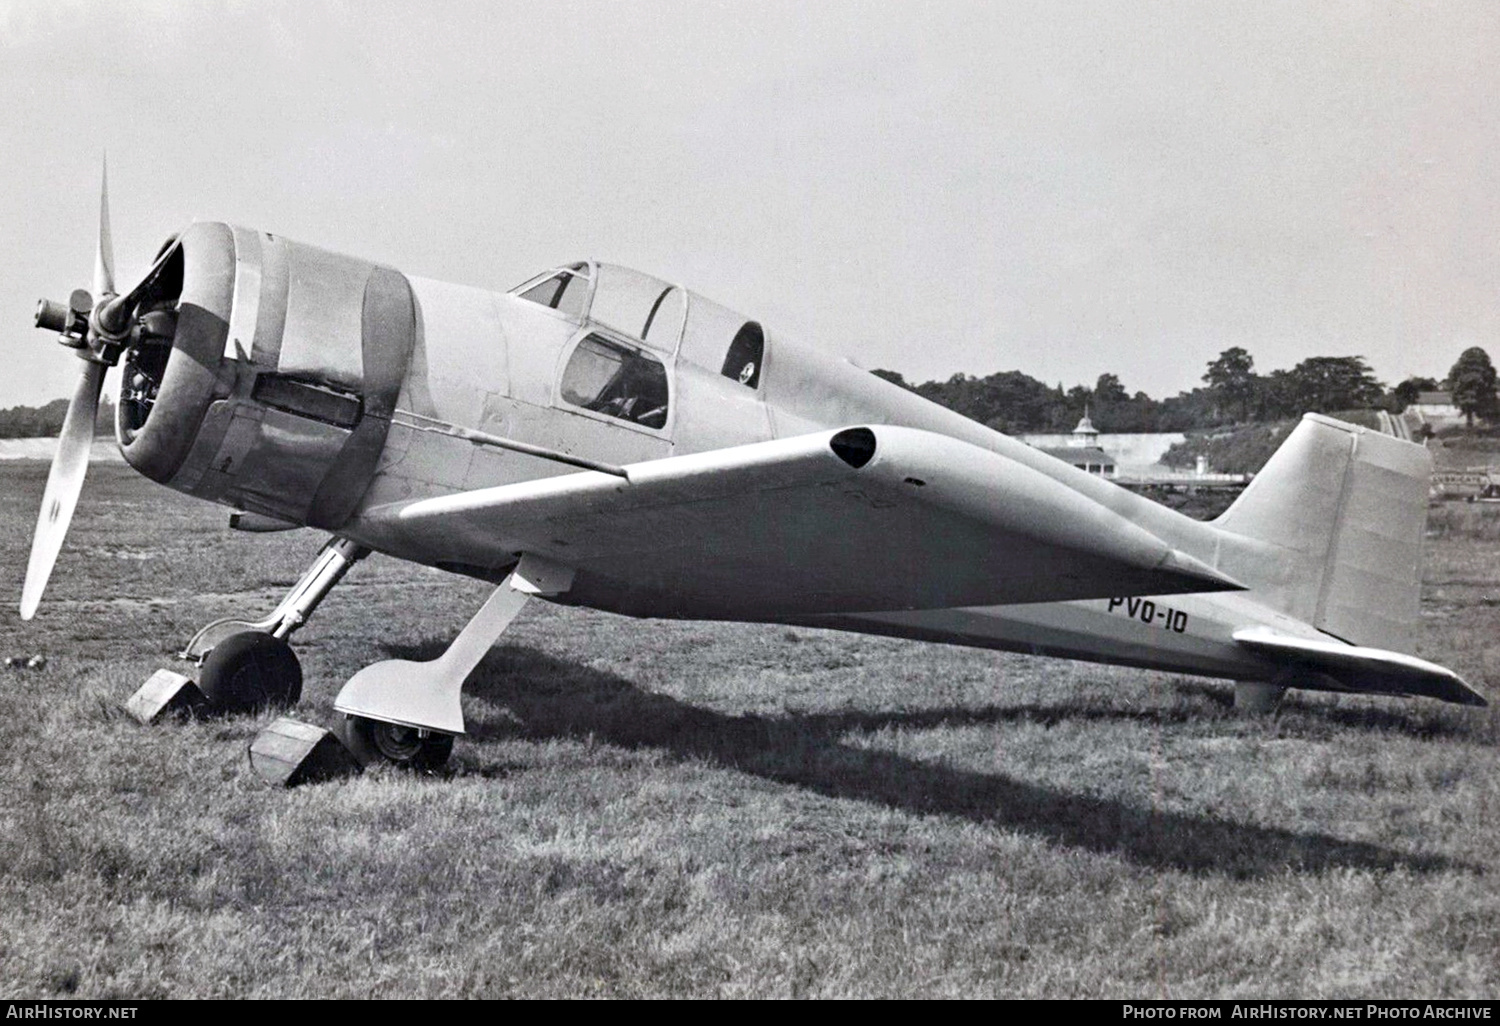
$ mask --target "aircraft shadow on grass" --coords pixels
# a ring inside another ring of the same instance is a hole
[[[982,773],[847,744],[841,738],[851,730],[1076,718],[1166,721],[1173,715],[1139,711],[1097,711],[1035,706],[959,708],[902,712],[843,712],[728,715],[644,690],[632,680],[519,646],[502,646],[492,650],[467,683],[466,694],[482,707],[470,706],[469,732],[477,741],[516,736],[534,740],[589,737],[625,747],[649,747],[715,763],[831,797],[869,802],[921,815],[950,816],[1031,834],[1061,845],[1122,857],[1151,868],[1245,877],[1346,868],[1428,872],[1464,867],[1442,855],[1409,853],[1323,834],[1237,823],[1211,814],[1167,811],[1103,797],[1076,794],[994,773]],[[443,644],[387,647],[393,657],[424,660],[442,653]]]

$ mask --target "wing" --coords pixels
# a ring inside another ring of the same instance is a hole
[[[566,600],[635,615],[754,620],[820,613],[929,608],[1232,589],[1240,585],[1039,471],[968,443],[914,429],[881,426],[852,428],[630,465],[627,480],[597,472],[570,474],[374,509],[363,517],[363,526],[434,564],[503,570],[527,552],[567,565],[577,572]]]
[[[1484,706],[1488,702],[1457,674],[1441,666],[1415,657],[1380,649],[1348,645],[1340,642],[1292,637],[1262,626],[1235,630],[1232,638],[1242,646],[1326,675],[1342,690],[1366,693],[1427,696],[1461,704]]]

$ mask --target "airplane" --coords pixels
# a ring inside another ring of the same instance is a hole
[[[303,677],[288,640],[356,561],[373,551],[493,583],[496,588],[442,655],[425,663],[391,658],[358,670],[337,694],[338,736],[360,764],[441,767],[463,729],[463,683],[532,596],[631,616],[781,623],[1071,658],[1233,680],[1237,706],[1271,710],[1287,688],[1426,697],[1475,706],[1486,699],[1452,670],[1408,654],[1417,617],[1430,458],[1424,447],[1309,413],[1252,483],[1217,520],[1202,523],[1063,462],[668,281],[604,262],[567,263],[505,292],[436,281],[250,228],[198,221],[167,240],[141,280],[117,294],[104,180],[92,290],[40,302],[35,320],[82,360],[37,523],[19,610],[34,616],[82,488],[105,369],[121,364],[116,441],[130,467],[169,488],[232,508],[231,526],[256,532],[309,527],[331,534],[320,555],[270,616],[210,623],[183,653],[200,662],[198,688],[211,709],[235,711],[296,703]]]

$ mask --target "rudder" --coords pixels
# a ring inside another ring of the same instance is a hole
[[[1252,585],[1258,599],[1350,644],[1408,652],[1419,614],[1422,546],[1432,461],[1424,447],[1317,414],[1308,414],[1233,505],[1213,523],[1222,530],[1263,543],[1243,551],[1227,545],[1222,570]]]

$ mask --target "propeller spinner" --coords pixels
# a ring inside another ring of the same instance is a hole
[[[116,296],[113,255],[109,224],[106,163],[101,178],[100,218],[92,281],[93,294],[77,289],[66,305],[44,299],[37,305],[36,326],[59,332],[61,342],[75,350],[84,363],[68,407],[47,482],[34,536],[20,606],[21,619],[30,620],[34,615],[66,535],[86,475],[99,400],[106,371],[118,358],[129,332],[131,313],[128,303]]]

